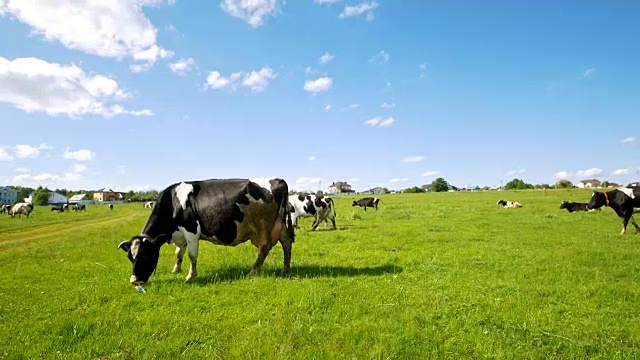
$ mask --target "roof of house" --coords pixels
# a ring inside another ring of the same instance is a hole
[[[79,201],[83,200],[86,196],[86,194],[78,194],[71,196],[69,199],[70,203],[72,201]]]
[[[347,182],[337,181],[339,182],[335,182],[329,187],[345,186],[350,186]]]
[[[581,180],[580,182],[585,184],[588,183],[592,183],[592,184],[596,183],[600,183],[600,181],[596,179],[587,179],[585,180]]]

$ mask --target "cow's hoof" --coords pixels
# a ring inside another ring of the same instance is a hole
[[[176,274],[181,273],[181,269],[177,268],[179,269],[175,269],[175,267],[172,271],[173,274]]]
[[[185,278],[185,282],[189,282],[196,278],[198,276],[196,275],[189,275]]]

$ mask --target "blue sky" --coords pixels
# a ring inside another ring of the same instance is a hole
[[[258,0],[188,1],[184,0],[36,1],[2,0],[0,10],[0,184],[74,188],[161,189],[173,182],[192,179],[282,177],[294,188],[317,190],[320,178],[324,189],[333,181],[349,181],[358,191],[380,185],[396,189],[428,183],[440,175],[456,186],[497,185],[516,177],[532,183],[551,183],[563,177],[575,181],[593,177],[624,183],[639,180],[640,154],[636,136],[640,136],[640,59],[638,2],[564,1],[470,1],[440,2],[422,1]]]

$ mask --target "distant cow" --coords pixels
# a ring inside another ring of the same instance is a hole
[[[314,217],[314,221],[312,225],[312,231],[314,231],[320,223],[324,221],[326,227],[327,223],[327,219],[331,220],[334,229],[336,229],[335,215],[335,207],[332,199],[324,196],[318,197],[314,195],[289,195],[289,202],[292,221],[294,227],[298,229],[298,217]]]
[[[63,211],[69,211],[69,205],[70,204],[66,203],[62,205]]]
[[[499,205],[503,207],[504,208],[521,208],[522,206],[519,202],[509,201],[505,201],[501,199],[496,203]]]
[[[562,201],[560,207],[560,209],[567,209],[568,212],[573,213],[571,212],[584,211],[590,211],[601,210],[599,209],[588,209],[588,203],[570,202],[566,201]]]
[[[22,202],[24,203],[16,203],[11,209],[11,210],[10,214],[13,219],[17,214],[18,215],[20,219],[23,213],[28,218],[29,218],[30,214],[33,210],[34,206],[30,203]]]
[[[52,206],[50,211],[53,211],[64,212],[64,206],[60,205],[61,206]]]
[[[352,206],[358,206],[363,207],[365,212],[366,212],[366,208],[369,207],[375,208],[376,212],[377,211],[380,200],[379,198],[367,197],[361,199],[356,201],[356,200],[353,201]]]
[[[173,269],[174,273],[180,272],[184,254],[187,250],[191,264],[186,280],[191,280],[197,276],[197,268],[199,240],[205,240],[217,245],[236,246],[250,240],[259,250],[257,258],[248,276],[256,275],[261,268],[265,259],[273,246],[280,242],[284,252],[284,271],[289,273],[292,245],[295,237],[290,214],[286,211],[287,203],[288,185],[284,180],[276,178],[269,180],[269,189],[247,179],[213,179],[175,183],[160,192],[158,200],[140,234],[120,243],[117,248],[124,250],[132,264],[131,284],[136,285],[146,282],[157,267],[161,246],[168,242],[176,245],[176,261]]]
[[[640,228],[633,217],[634,212],[636,212],[636,208],[640,208],[640,187],[626,187],[604,192],[594,191],[588,205],[588,209],[598,209],[604,206],[612,208],[619,217],[623,219],[622,224],[622,229],[620,235],[626,234],[627,226],[630,220],[636,229],[636,231],[640,233]]]
[[[86,205],[84,204],[76,204],[73,208],[73,210],[77,212],[78,211],[85,211],[86,213]]]
[[[10,204],[5,204],[0,206],[0,213],[5,213],[10,214],[11,206]]]
[[[113,210],[113,206],[114,208],[113,204],[109,204],[110,211],[111,210]]]
[[[143,206],[145,207],[143,208],[149,208],[150,210],[153,206],[153,202],[151,201],[147,201],[149,202],[145,202]]]

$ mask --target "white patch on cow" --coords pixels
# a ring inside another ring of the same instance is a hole
[[[132,243],[130,249],[133,259],[136,259],[137,255],[138,254],[141,242],[139,239],[135,239]]]
[[[254,197],[250,195],[252,194],[247,193],[246,196],[246,197],[249,201],[250,203],[254,203],[258,201],[258,200],[254,198]]]
[[[632,199],[635,199],[635,195],[634,194],[633,189],[627,188],[618,188],[617,190],[622,192],[628,196]]]
[[[189,194],[191,194],[193,190],[193,186],[191,184],[187,184],[183,182],[181,182],[175,189],[177,199],[179,200],[180,204],[183,209],[186,209],[186,204]]]

